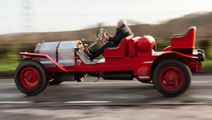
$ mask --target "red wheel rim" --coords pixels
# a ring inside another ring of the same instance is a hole
[[[23,69],[20,74],[20,82],[23,87],[29,90],[35,90],[40,85],[41,81],[40,74],[38,70],[32,67],[27,67]]]
[[[167,67],[163,69],[162,70],[160,73],[159,80],[160,78],[160,83],[162,87],[168,90],[177,90],[181,88],[184,82],[184,76],[183,72],[178,68],[173,66],[171,67]]]

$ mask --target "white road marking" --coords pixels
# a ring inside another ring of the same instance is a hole
[[[91,103],[95,104],[106,103],[110,103],[112,101],[68,101],[63,103],[70,104],[93,104]]]
[[[200,98],[208,100],[212,100],[212,96],[208,95],[191,95],[191,98]]]
[[[204,81],[198,80],[200,81],[190,81],[193,83],[198,84],[202,84],[205,83],[203,84],[207,83],[205,84],[212,83],[212,81],[206,81],[202,80]]]
[[[27,104],[32,103],[32,101],[0,101],[0,104]]]

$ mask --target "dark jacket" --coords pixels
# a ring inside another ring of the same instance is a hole
[[[117,29],[116,33],[114,37],[110,37],[109,40],[109,42],[113,43],[118,45],[121,41],[122,39],[130,35],[134,35],[133,34],[129,27],[125,25],[124,25],[121,27],[117,28]]]

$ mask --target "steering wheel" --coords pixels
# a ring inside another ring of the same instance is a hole
[[[101,28],[98,34],[97,35],[97,40],[103,42],[101,43],[105,44],[109,41],[105,39],[105,36],[109,36],[109,35],[104,28]]]
[[[103,28],[102,27],[97,35],[97,38],[99,41],[103,39],[104,39],[105,34],[107,33],[105,29]]]
[[[101,28],[96,36],[96,41],[89,46],[88,48],[90,48],[96,44],[100,42],[104,45],[109,42],[105,39],[105,36],[109,36],[109,35],[104,28]]]

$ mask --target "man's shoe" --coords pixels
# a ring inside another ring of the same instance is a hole
[[[93,61],[95,57],[91,54],[88,54],[88,56],[91,62],[92,61]]]

